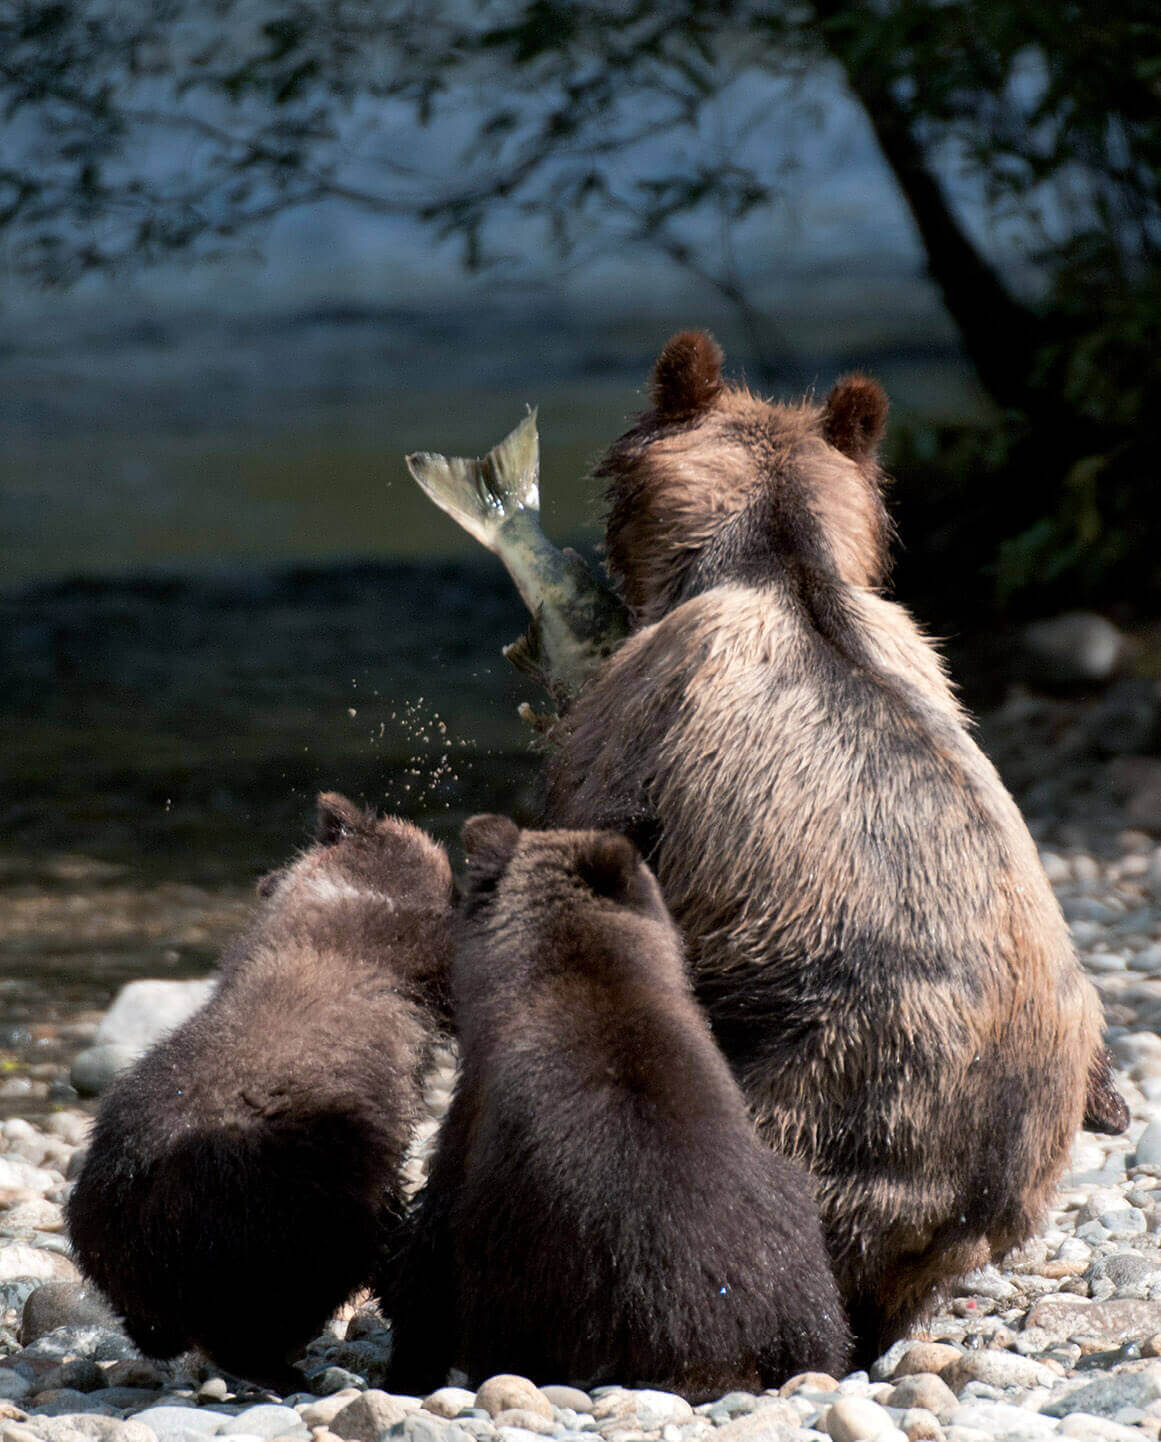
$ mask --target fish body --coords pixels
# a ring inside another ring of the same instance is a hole
[[[540,524],[539,441],[534,409],[483,458],[461,458],[420,451],[405,457],[409,472],[432,501],[503,562],[533,618],[526,634],[503,651],[511,663],[540,681],[561,713],[591,675],[629,634],[627,611],[615,594],[600,582],[582,557],[570,548],[557,549],[544,534]]]

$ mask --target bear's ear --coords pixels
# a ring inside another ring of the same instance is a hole
[[[589,848],[580,857],[577,870],[582,880],[597,894],[618,902],[624,902],[629,899],[637,879],[641,858],[637,848],[625,837],[616,833],[603,833],[596,837]]]
[[[823,432],[825,439],[842,453],[857,461],[865,460],[875,453],[884,432],[889,408],[889,401],[883,388],[871,378],[863,375],[850,375],[840,379],[830,392],[824,409]]]
[[[497,814],[481,814],[469,818],[463,825],[461,835],[471,875],[475,880],[486,876],[497,877],[506,869],[518,845],[521,830],[511,819]]]
[[[373,821],[363,809],[339,793],[328,792],[318,795],[315,833],[317,842],[324,845],[331,845],[353,835],[368,833],[373,829]]]
[[[697,415],[711,406],[723,390],[721,371],[723,359],[721,348],[709,333],[704,331],[686,331],[674,335],[665,346],[654,366],[651,390],[653,405],[660,418],[683,419]]]

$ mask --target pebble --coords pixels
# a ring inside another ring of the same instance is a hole
[[[347,1388],[335,1393],[301,1405],[298,1410],[304,1424],[310,1429],[329,1426],[334,1417],[359,1395],[361,1389]]]
[[[98,1026],[95,1038],[96,1045],[113,1044],[128,1047],[140,1053],[194,1014],[207,1002],[216,985],[212,979],[178,981],[145,979],[129,982],[122,987]]]
[[[1148,1124],[1137,1140],[1135,1159],[1138,1164],[1161,1166],[1161,1121],[1153,1121]]]
[[[920,1408],[931,1412],[940,1417],[954,1409],[957,1401],[955,1392],[939,1376],[932,1373],[916,1372],[900,1378],[886,1399],[886,1405],[900,1409]]]
[[[576,1413],[592,1414],[594,1404],[588,1393],[574,1387],[550,1384],[541,1388],[542,1393],[555,1408],[568,1409]],[[442,1389],[446,1391],[454,1391],[458,1393],[460,1389]]]
[[[135,1420],[148,1427],[160,1442],[183,1442],[187,1439],[197,1439],[216,1434],[224,1425],[234,1420],[232,1415],[209,1408],[181,1407],[170,1405],[162,1405],[145,1409],[137,1414]]]
[[[115,1321],[107,1304],[95,1288],[83,1282],[62,1281],[45,1283],[32,1291],[25,1303],[20,1326],[20,1341],[26,1346],[48,1333],[67,1325],[92,1325],[110,1327]]]
[[[1056,1430],[1055,1423],[1048,1417],[1005,1402],[981,1400],[959,1408],[947,1420],[949,1428],[972,1428],[993,1437],[1044,1437],[1052,1435]]]
[[[694,1414],[690,1403],[684,1398],[675,1394],[657,1390],[645,1389],[632,1392],[633,1406],[632,1410],[642,1429],[648,1432],[658,1431],[668,1423],[678,1423],[690,1420]]]
[[[861,1442],[861,1439],[886,1438],[897,1431],[891,1415],[880,1405],[868,1399],[852,1396],[844,1396],[835,1401],[827,1410],[822,1419],[823,1426],[833,1442]]]
[[[78,1268],[65,1256],[58,1252],[17,1241],[0,1239],[0,1282],[16,1279],[33,1278],[39,1280],[52,1280],[56,1279],[79,1280],[80,1274]]]
[[[247,1408],[219,1429],[219,1435],[242,1435],[263,1439],[286,1438],[304,1442],[311,1434],[297,1412],[292,1407],[269,1404],[263,1404]]]
[[[466,1389],[453,1387],[443,1387],[422,1401],[424,1409],[438,1416],[450,1419],[456,1417],[466,1409],[475,1406],[475,1394]],[[591,1404],[586,1394],[567,1388],[553,1389],[559,1392],[573,1393],[587,1404],[586,1409],[591,1411]],[[544,1394],[554,1406],[572,1405],[561,1402],[549,1395],[549,1389],[544,1389]]]
[[[499,1374],[486,1380],[476,1392],[475,1405],[483,1409],[493,1418],[499,1413],[508,1410],[529,1410],[551,1421],[553,1417],[552,1403],[529,1379],[511,1374]]]
[[[1052,1385],[1057,1379],[1056,1374],[1043,1364],[1012,1352],[986,1349],[967,1351],[942,1371],[942,1380],[958,1395],[969,1382],[977,1381],[996,1388],[1030,1388],[1043,1385]]]
[[[913,1342],[905,1344],[892,1373],[894,1379],[917,1373],[934,1373],[938,1375],[947,1367],[959,1359],[962,1349],[942,1343]]]
[[[527,1408],[513,1408],[504,1410],[494,1415],[492,1420],[497,1429],[512,1428],[519,1429],[541,1435],[553,1435],[556,1429],[556,1415],[549,1419]]]
[[[77,1054],[72,1063],[69,1075],[70,1083],[81,1097],[95,1097],[106,1091],[118,1075],[129,1067],[140,1053],[135,1048],[111,1043],[88,1048]]]
[[[1044,1405],[1041,1409],[1044,1416],[1062,1418],[1072,1413],[1090,1413],[1100,1417],[1116,1419],[1116,1414],[1128,1407],[1142,1409],[1161,1397],[1161,1368],[1151,1364],[1145,1371],[1123,1374],[1110,1374],[1067,1392]]]
[[[377,1442],[380,1434],[406,1419],[409,1411],[392,1396],[378,1389],[368,1389],[357,1396],[329,1419],[330,1430],[338,1437],[355,1442]]]
[[[899,1420],[899,1427],[910,1442],[943,1442],[944,1431],[937,1417],[927,1410],[920,1408],[912,1408],[905,1411]]]

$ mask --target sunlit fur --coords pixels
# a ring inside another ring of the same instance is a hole
[[[399,1168],[419,1114],[421,1073],[445,1006],[452,877],[444,851],[410,824],[390,819],[379,821],[339,796],[320,797],[320,842],[262,885],[264,900],[253,926],[224,955],[218,989],[204,1008],[121,1076],[102,1102],[91,1145],[67,1211],[77,1261],[123,1316],[131,1338],[148,1355],[168,1358],[196,1344],[231,1373],[287,1388],[295,1382],[287,1363],[352,1291],[369,1280],[403,1215]]]
[[[652,1384],[699,1400],[737,1389],[757,1392],[807,1368],[843,1375],[847,1358],[846,1323],[824,1246],[817,1207],[804,1174],[758,1141],[742,1096],[691,993],[677,934],[653,877],[628,840],[608,833],[522,832],[503,817],[479,817],[464,829],[470,872],[453,975],[455,1013],[464,1066],[423,1199],[405,1283],[388,1302],[397,1334],[393,1386],[421,1394],[459,1367],[475,1385],[498,1371],[557,1381]]]
[[[874,454],[887,411],[882,391],[862,376],[838,384],[825,404],[771,404],[743,389],[708,385],[702,349],[692,395],[713,396],[700,410],[685,402],[669,365],[663,396],[611,450],[599,470],[609,484],[608,563],[636,617],[636,631],[589,684],[555,732],[546,817],[551,825],[613,827],[637,838],[684,935],[697,990],[765,1137],[815,1173],[828,1238],[863,1360],[882,1350],[920,1314],[942,1282],[1004,1252],[1029,1234],[1062,1168],[1083,1112],[1088,1073],[1106,1080],[1097,996],[1078,966],[1066,928],[1018,810],[969,733],[936,651],[903,608],[880,595],[890,533]]]

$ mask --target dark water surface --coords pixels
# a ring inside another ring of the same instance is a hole
[[[373,806],[408,816],[453,845],[463,819],[484,808],[531,818],[537,805],[538,762],[515,710],[521,698],[541,703],[499,656],[500,646],[520,634],[527,617],[498,564],[482,554],[478,561],[371,563],[125,581],[76,580],[0,594],[0,1109],[22,1114],[51,1103],[49,1079],[85,1039],[85,1024],[133,977],[202,975],[249,912],[255,878],[309,841],[314,796],[322,789],[339,789]]]

